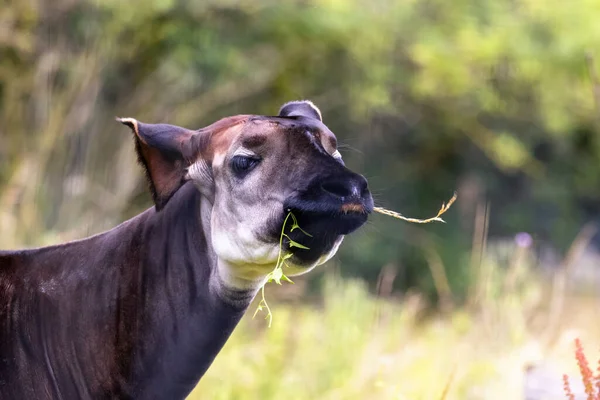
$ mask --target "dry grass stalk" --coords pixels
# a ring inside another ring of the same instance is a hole
[[[543,340],[549,345],[553,344],[558,338],[558,334],[561,330],[560,325],[563,318],[565,303],[565,299],[567,295],[567,282],[577,261],[582,255],[596,233],[598,228],[588,222],[580,231],[575,238],[553,279],[549,306],[548,317],[546,324],[546,328],[542,335]]]
[[[456,191],[447,204],[443,202],[442,206],[435,217],[429,218],[424,220],[420,219],[406,217],[399,213],[394,211],[388,210],[384,208],[380,207],[375,207],[373,211],[386,215],[409,222],[421,224],[424,224],[436,221],[439,222],[446,223],[440,216],[445,213],[457,199],[457,195]]]
[[[440,397],[440,400],[445,400],[447,399],[450,388],[454,379],[454,378],[456,371],[456,366],[452,371],[447,381],[442,393]]]

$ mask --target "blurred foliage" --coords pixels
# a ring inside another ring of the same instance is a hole
[[[107,229],[151,204],[139,168],[135,164],[130,136],[112,120],[116,115],[198,128],[224,116],[239,113],[273,114],[284,101],[308,97],[321,107],[326,123],[338,136],[348,166],[367,175],[378,204],[418,218],[428,216],[457,188],[460,200],[446,216],[447,225],[417,227],[376,215],[368,228],[348,238],[340,253],[345,272],[375,281],[385,265],[396,270],[398,288],[416,287],[437,294],[429,267],[432,256],[439,261],[456,296],[465,296],[477,208],[491,204],[490,235],[503,236],[525,231],[564,250],[584,221],[598,219],[600,204],[600,23],[600,2],[593,0],[562,2],[543,0],[405,0],[288,0],[284,1],[70,0],[32,2],[5,0],[0,10],[0,238],[2,248],[53,243]]]
[[[286,303],[275,303],[273,325],[269,330],[262,319],[252,320],[250,314],[245,317],[189,399],[257,399],[264,400],[285,398],[292,400],[318,399],[335,400],[362,399],[487,399],[564,399],[561,377],[564,372],[576,376],[577,366],[573,357],[572,342],[574,334],[597,344],[598,330],[598,308],[589,305],[598,299],[569,301],[558,325],[552,323],[554,312],[548,305],[553,302],[531,269],[531,263],[522,261],[508,266],[494,257],[483,263],[491,276],[477,280],[482,289],[476,310],[456,309],[449,313],[426,316],[426,306],[421,295],[409,294],[402,303],[389,298],[370,296],[363,282],[355,280],[341,280],[331,273],[326,277],[322,291],[322,302],[319,307]],[[573,392],[580,396],[583,392],[581,385],[572,380]]]

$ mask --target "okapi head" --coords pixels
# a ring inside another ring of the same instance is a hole
[[[118,119],[134,131],[139,159],[145,168],[157,212],[163,209],[177,190],[187,181],[191,181],[212,206],[209,215],[203,216],[210,224],[210,241],[216,255],[221,282],[229,288],[245,290],[259,287],[276,262],[280,251],[280,237],[284,220],[290,211],[295,216],[302,230],[286,231],[288,237],[309,249],[290,247],[290,239],[284,238],[284,251],[294,254],[288,261],[289,268],[285,272],[290,276],[302,274],[327,261],[335,254],[344,237],[364,224],[373,209],[373,201],[364,177],[347,169],[337,148],[336,136],[323,124],[320,110],[311,101],[297,101],[282,105],[278,116],[242,115],[226,118],[200,130],[191,130],[171,125],[142,123],[130,118]]]

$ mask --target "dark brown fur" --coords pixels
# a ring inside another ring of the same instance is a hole
[[[200,195],[190,183],[177,192],[159,214],[153,208],[106,233],[87,239],[63,245],[18,252],[0,252],[0,399],[33,399],[184,398],[208,367],[244,312],[212,295],[208,286],[211,269],[203,233],[199,224]],[[251,297],[255,293],[236,293],[241,297]]]

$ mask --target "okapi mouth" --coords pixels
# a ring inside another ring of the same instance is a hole
[[[293,261],[295,265],[312,265],[324,255],[328,254],[339,241],[341,236],[352,233],[366,223],[368,216],[373,210],[373,201],[369,191],[365,190],[358,196],[350,196],[344,199],[339,199],[330,198],[317,202],[306,198],[298,197],[290,199],[284,204],[284,218],[291,211],[301,229],[295,229],[290,232],[291,224],[289,220],[284,232],[291,240],[309,248],[307,249],[290,246],[290,240],[284,237],[285,250],[294,254]]]
[[[350,204],[345,204],[341,206],[341,211],[345,213],[352,213],[356,212],[357,213],[362,213],[366,212],[365,208],[362,204],[354,203],[348,203]]]

